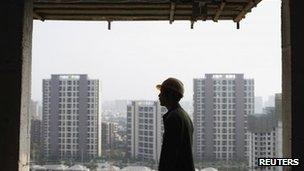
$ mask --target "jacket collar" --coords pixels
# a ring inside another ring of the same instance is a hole
[[[163,120],[165,120],[169,117],[171,112],[174,110],[179,109],[177,108],[181,108],[180,104],[178,103],[169,109],[168,110],[163,116]]]

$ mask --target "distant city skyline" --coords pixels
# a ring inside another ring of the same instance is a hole
[[[193,79],[202,77],[205,73],[242,73],[255,80],[255,96],[261,96],[265,99],[271,95],[281,92],[281,32],[280,1],[269,0],[261,2],[254,12],[246,15],[246,20],[242,21],[239,30],[236,29],[236,24],[230,21],[223,21],[216,23],[210,22],[197,22],[191,31],[189,22],[175,22],[171,25],[166,22],[112,22],[112,31],[108,31],[106,22],[39,21],[34,21],[32,67],[32,100],[41,101],[42,97],[42,89],[41,84],[43,78],[48,78],[50,74],[58,74],[62,73],[73,74],[87,74],[100,80],[101,94],[102,100],[128,99],[133,100],[157,100],[158,91],[154,87],[169,77],[177,77],[185,83],[185,95],[184,100],[191,100],[193,93],[192,87]]]

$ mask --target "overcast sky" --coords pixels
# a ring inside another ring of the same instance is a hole
[[[107,22],[44,21],[34,21],[33,42],[32,75],[32,99],[42,101],[42,79],[49,78],[51,74],[88,74],[90,78],[99,79],[102,87],[101,100],[132,99],[156,100],[158,93],[154,86],[169,77],[176,77],[185,83],[185,100],[192,100],[193,88],[193,78],[200,78],[206,73],[244,73],[246,78],[255,78],[255,95],[266,97],[275,93],[281,92],[281,63],[280,0],[264,0],[247,15],[245,19],[241,21],[240,29],[236,30],[236,24],[231,21],[221,21],[217,23],[209,21],[205,22],[199,21],[195,23],[194,29],[190,29],[190,21],[175,21],[171,26],[168,21],[160,22],[113,22],[111,31],[107,30]]]

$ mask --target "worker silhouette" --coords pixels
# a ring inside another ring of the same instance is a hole
[[[192,155],[193,125],[191,120],[186,111],[180,106],[179,101],[183,96],[184,92],[184,88],[183,83],[179,80],[175,78],[169,78],[160,85],[155,86],[160,90],[159,99],[161,105],[167,108],[168,112],[163,115],[164,130],[162,147],[161,152],[158,170],[161,171],[194,171],[193,157]]]

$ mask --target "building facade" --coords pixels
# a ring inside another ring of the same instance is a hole
[[[283,158],[282,151],[282,124],[281,119],[282,115],[281,104],[282,103],[281,98],[281,94],[275,94],[275,107],[268,107],[264,108],[263,113],[261,114],[250,115],[248,121],[250,137],[250,150],[251,152],[249,158],[249,167],[256,170],[275,171],[281,171],[283,167],[259,167],[257,163],[259,158]]]
[[[89,79],[87,75],[83,74],[77,75],[64,74],[60,75],[51,75],[51,79],[43,79],[43,124],[42,128],[43,132],[43,142],[44,156],[50,160],[67,159],[71,160],[84,161],[91,159],[100,155],[101,146],[100,137],[101,136],[100,129],[100,117],[98,109],[99,103],[99,81],[95,79]]]
[[[127,153],[130,157],[135,158],[142,160],[149,160],[157,162],[159,158],[161,149],[162,138],[163,128],[162,115],[166,112],[165,108],[160,106],[159,102],[155,101],[132,101],[130,105],[127,106],[127,147],[128,151]]]
[[[34,120],[40,119],[41,121],[42,115],[41,117],[42,113],[42,108],[38,101],[35,101],[31,100],[30,103],[30,109],[31,119],[36,119]]]
[[[31,144],[33,143],[39,145],[41,144],[42,131],[41,127],[42,129],[41,125],[42,127],[42,120],[36,119],[31,119]]]
[[[255,108],[254,113],[262,113],[263,111],[263,97],[259,96],[257,97],[255,97]]]
[[[276,134],[277,134],[276,143],[276,155],[278,158],[282,158],[283,156],[283,131],[282,114],[282,95],[281,93],[277,93],[276,95],[275,93],[275,117],[277,118],[278,122]]]
[[[116,147],[116,141],[118,138],[118,123],[110,122],[102,122],[102,128],[101,130],[102,134],[101,138],[102,142],[102,152],[103,156],[107,156],[111,154]]]
[[[258,163],[257,163],[259,158],[274,158],[278,155],[276,154],[277,150],[276,148],[277,136],[277,118],[275,117],[274,110],[273,106],[271,111],[269,106],[267,110],[268,113],[251,115],[249,117],[249,122],[250,144],[250,150],[251,152],[249,158],[249,167],[255,169],[271,170],[275,171],[279,168],[277,167],[258,167]]]
[[[203,78],[194,79],[193,85],[194,89],[193,102],[194,100],[194,112],[193,116],[194,124],[194,154],[197,161],[212,161],[216,160],[225,161],[248,161],[249,144],[247,126],[247,116],[254,113],[254,79],[245,79],[243,74],[206,74]]]
[[[42,146],[42,120],[40,119],[31,119],[31,127],[30,134],[31,138],[30,149],[31,151],[30,156],[30,160],[33,161],[39,161],[41,158]]]

